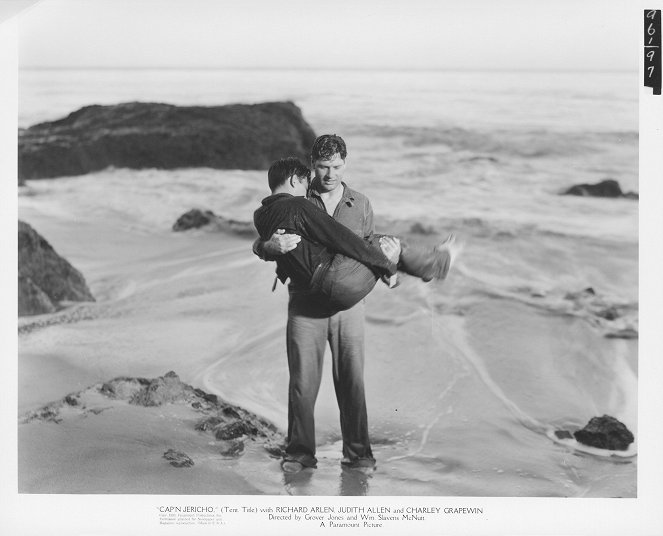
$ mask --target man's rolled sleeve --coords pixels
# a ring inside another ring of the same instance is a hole
[[[364,210],[364,238],[368,239],[375,233],[374,220],[374,215],[372,207],[370,201],[365,197]]]

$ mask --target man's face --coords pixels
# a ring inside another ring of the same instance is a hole
[[[343,178],[345,167],[345,162],[338,153],[327,160],[319,159],[313,162],[313,168],[316,180],[315,183],[320,192],[331,192],[340,186]]]

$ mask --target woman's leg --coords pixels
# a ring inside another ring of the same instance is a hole
[[[348,309],[356,304],[368,295],[373,289],[379,277],[369,268],[358,261],[336,253],[316,287],[329,301],[330,306],[339,311]],[[445,242],[437,246],[422,246],[400,241],[400,254],[398,262],[398,269],[410,275],[418,277],[427,282],[436,279],[444,279],[448,272],[452,259],[459,249],[455,244],[455,239],[452,234]],[[380,248],[384,253],[387,248],[381,248],[380,241],[389,235],[375,235],[368,241],[375,247]]]
[[[399,271],[418,277],[427,282],[436,279],[443,279],[447,276],[452,260],[460,252],[460,246],[456,245],[455,235],[450,235],[444,242],[436,246],[423,246],[409,243],[400,239],[401,250],[398,265]]]
[[[369,268],[360,262],[345,256],[338,254],[332,258],[330,265],[321,281],[320,290],[327,298],[331,307],[339,311],[349,309],[358,303],[372,291],[378,279],[377,275]]]

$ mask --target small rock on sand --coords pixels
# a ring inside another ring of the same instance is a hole
[[[180,451],[177,451],[173,449],[170,449],[163,454],[164,458],[169,461],[170,464],[175,467],[190,467],[194,465],[193,460],[186,454]]]
[[[634,436],[623,423],[613,417],[606,415],[599,417],[593,417],[583,429],[574,432],[574,437],[579,443],[596,448],[612,450],[627,450],[629,445],[634,442]]]

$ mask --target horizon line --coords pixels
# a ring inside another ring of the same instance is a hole
[[[561,73],[578,73],[582,72],[601,73],[639,73],[638,68],[626,69],[548,68],[482,68],[442,67],[421,68],[403,67],[373,67],[369,68],[359,67],[327,67],[323,68],[313,67],[257,67],[189,66],[36,66],[32,65],[24,66],[19,65],[18,71],[45,71],[50,70],[65,71],[78,70],[117,71],[121,70],[130,71],[235,71],[347,71],[389,72],[499,72],[548,73],[554,72]]]

